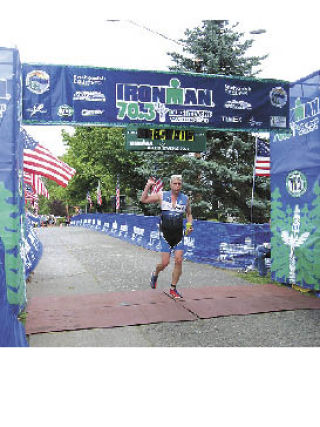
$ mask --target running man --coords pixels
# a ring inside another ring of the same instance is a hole
[[[170,184],[171,191],[160,192],[149,195],[149,191],[155,182],[151,177],[147,183],[140,199],[142,203],[159,203],[161,206],[160,238],[162,248],[161,253],[161,262],[157,264],[156,269],[151,275],[150,284],[151,288],[155,289],[157,285],[158,274],[165,269],[169,264],[171,251],[175,252],[175,263],[172,275],[172,280],[170,290],[170,297],[177,299],[182,298],[182,295],[177,291],[176,287],[182,272],[182,267],[184,247],[184,236],[183,221],[184,215],[186,212],[188,234],[192,231],[192,221],[193,221],[189,199],[185,194],[181,193],[182,183],[182,175],[171,175]]]

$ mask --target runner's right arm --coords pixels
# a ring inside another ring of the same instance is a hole
[[[153,179],[149,179],[145,187],[141,197],[140,200],[141,202],[146,204],[149,203],[161,203],[161,198],[162,192],[160,192],[150,195],[149,194],[150,189],[155,183]]]

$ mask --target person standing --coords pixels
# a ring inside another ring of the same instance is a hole
[[[145,204],[152,203],[159,203],[161,207],[160,238],[161,248],[161,261],[156,265],[156,269],[151,275],[150,284],[151,288],[155,289],[157,285],[158,274],[169,265],[171,252],[175,253],[174,264],[174,268],[172,274],[172,279],[170,289],[170,297],[178,299],[183,297],[177,290],[177,284],[182,273],[182,267],[184,247],[184,234],[183,220],[185,214],[187,221],[187,227],[186,231],[188,234],[193,231],[192,224],[193,220],[191,212],[191,207],[189,199],[186,195],[181,192],[182,186],[182,175],[172,175],[170,179],[170,191],[163,191],[153,194],[149,194],[150,188],[156,184],[153,178],[149,178],[141,197],[140,201]]]

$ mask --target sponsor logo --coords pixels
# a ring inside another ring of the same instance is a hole
[[[242,87],[233,85],[225,84],[225,93],[232,96],[247,96],[251,92],[252,88],[248,86],[249,87]]]
[[[103,226],[102,232],[103,231],[105,231],[109,229],[110,225],[110,223],[106,222],[105,222]]]
[[[44,93],[49,90],[50,84],[50,78],[49,76],[45,71],[41,70],[34,70],[30,72],[29,72],[26,77],[26,86],[30,92],[40,95]]]
[[[310,101],[303,103],[302,103],[300,98],[298,97],[295,101],[295,105],[293,109],[291,109],[291,119],[296,123],[298,123],[308,118],[311,118],[316,116],[320,114],[320,104],[319,97],[316,97]]]
[[[213,91],[209,89],[181,88],[181,83],[179,79],[175,78],[170,80],[169,86],[160,86],[142,85],[118,83],[116,89],[116,93],[117,101],[148,103],[158,103],[180,105],[205,106],[214,107],[215,105],[213,101]]]
[[[276,107],[280,108],[284,107],[287,103],[288,99],[288,96],[285,90],[281,87],[274,87],[270,92],[269,97],[270,95],[271,104]]]
[[[96,91],[78,91],[74,93],[73,98],[74,101],[87,101],[92,102],[90,101],[97,102],[104,102],[106,101],[106,97],[105,96],[102,92]]]
[[[25,111],[28,111],[30,113],[30,117],[31,117],[37,114],[37,113],[42,114],[47,113],[47,111],[48,110],[44,109],[44,104],[36,104],[31,108],[29,108]]]
[[[248,120],[250,121],[248,121],[251,127],[259,127],[264,123],[260,121],[256,121],[253,116]]]
[[[133,229],[133,234],[137,235],[138,236],[144,236],[144,231],[146,231],[142,228],[141,228],[134,226]]]
[[[227,108],[241,110],[250,110],[252,109],[252,105],[248,102],[241,100],[240,101],[236,100],[228,100],[224,105],[225,108]]]
[[[63,117],[71,117],[73,115],[74,111],[74,109],[68,105],[67,104],[63,104],[65,105],[61,105],[58,109],[58,113],[57,111],[58,116]]]
[[[286,117],[282,116],[271,116],[270,119],[270,123],[271,127],[275,127],[286,128],[287,122]]]
[[[95,85],[100,85],[107,79],[103,76],[97,76],[79,75],[75,75],[74,73],[73,78],[73,83],[77,85],[82,86],[89,87]]]
[[[184,245],[190,248],[195,248],[195,238],[191,237],[184,237]]]
[[[295,170],[290,172],[287,176],[286,181],[286,188],[289,194],[293,197],[301,197],[307,190],[307,181],[306,177],[302,172],[298,170]]]
[[[297,137],[309,134],[319,129],[320,103],[319,97],[316,97],[306,102],[302,102],[300,97],[296,98],[294,107],[290,109],[290,127],[293,135],[284,135],[277,133],[274,134],[273,140],[274,142],[286,140],[290,139],[292,137]]]
[[[242,117],[240,116],[221,116],[222,122],[231,123],[241,123],[242,121]]]
[[[169,114],[171,122],[185,122],[194,123],[201,122],[208,123],[211,116],[205,117],[206,110],[183,110],[167,107],[174,105],[180,106],[205,107],[215,107],[213,100],[213,90],[209,89],[183,88],[179,79],[173,77],[167,86],[154,86],[145,84],[141,85],[124,83],[118,83],[116,86],[116,105],[118,109],[117,119],[122,120],[128,117],[129,120],[154,121],[158,114],[160,122],[166,122],[166,114]]]
[[[169,118],[171,122],[178,122],[199,123],[209,123],[210,119],[212,116],[212,112],[205,110],[183,110],[173,109],[175,110],[170,110],[169,114]]]
[[[84,109],[81,111],[81,115],[84,116],[98,116],[103,114],[104,112],[104,110],[98,109],[88,110],[90,109]]]

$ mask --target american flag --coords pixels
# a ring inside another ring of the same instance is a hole
[[[27,204],[29,201],[31,205],[32,205],[34,209],[37,216],[39,211],[38,196],[30,184],[26,184],[25,187],[25,203]]]
[[[47,189],[40,176],[30,173],[24,171],[24,180],[25,184],[27,184],[31,185],[36,194],[41,195],[49,199],[49,193]]]
[[[116,192],[116,210],[119,210],[120,208],[120,184],[119,177],[117,177]]]
[[[30,184],[26,184],[25,187],[25,199],[26,203],[28,201],[33,202],[36,196],[36,194],[33,189],[31,185]]]
[[[87,193],[87,201],[89,202],[90,206],[91,209],[93,205],[92,201],[89,190]]]
[[[151,195],[152,194],[154,194],[159,192],[162,191],[164,185],[163,184],[163,180],[162,182],[161,178],[155,179],[157,178],[152,178],[155,180],[155,184],[152,187]]]
[[[97,203],[100,207],[102,204],[101,189],[100,185],[100,181],[99,179],[97,190]]]
[[[255,174],[256,176],[260,176],[269,177],[270,175],[270,143],[269,141],[265,141],[259,138],[257,138],[257,150],[255,162]]]
[[[24,171],[38,175],[44,176],[54,181],[59,185],[63,187],[67,186],[69,181],[74,175],[76,171],[68,165],[60,160],[55,156],[46,148],[37,143],[24,129],[20,133],[24,146]]]

